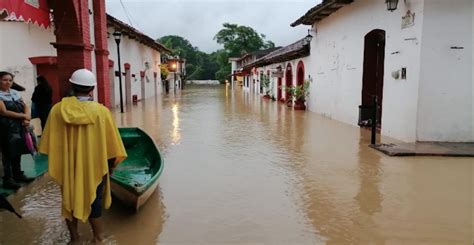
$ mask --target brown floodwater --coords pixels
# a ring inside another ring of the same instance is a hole
[[[106,227],[106,243],[113,244],[356,244],[473,244],[473,174],[473,158],[422,157],[388,157],[368,147],[370,132],[308,112],[294,111],[283,105],[237,89],[217,87],[190,87],[181,93],[150,99],[128,108],[126,114],[114,113],[119,126],[141,127],[155,139],[165,158],[165,169],[159,180],[159,187],[143,208],[136,214],[127,210],[116,200],[104,216]],[[0,213],[0,244],[52,244],[65,243],[69,240],[66,228],[60,217],[60,190],[47,175],[9,198],[24,216],[22,221],[5,212]],[[88,225],[83,224],[80,229],[84,242],[91,238]],[[385,142],[394,141],[388,138],[381,138]]]

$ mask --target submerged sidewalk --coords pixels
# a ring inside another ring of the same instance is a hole
[[[474,157],[474,143],[460,143],[438,142],[418,142],[414,143],[402,143],[378,144],[369,146],[384,153],[390,156],[440,156],[463,157]]]

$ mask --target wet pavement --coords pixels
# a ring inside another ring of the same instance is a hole
[[[189,87],[181,93],[147,100],[127,109],[125,114],[115,113],[118,125],[142,127],[156,141],[165,158],[165,169],[159,180],[159,188],[137,215],[127,210],[116,200],[105,214],[107,243],[118,244],[399,244],[472,244],[474,231],[473,226],[473,158],[425,157],[390,157],[368,147],[371,132],[322,117],[314,113],[291,110],[284,105],[238,90],[233,91],[222,86],[207,87]],[[5,212],[0,213],[0,244],[61,243],[68,241],[66,229],[60,218],[60,205],[59,188],[46,176],[9,198],[25,217],[22,221]],[[81,225],[84,242],[91,238],[87,225]],[[382,138],[382,142],[392,140]]]

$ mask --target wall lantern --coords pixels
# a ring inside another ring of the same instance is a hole
[[[397,8],[397,7],[399,0],[386,0],[387,8],[387,10],[392,12],[396,10]]]
[[[310,43],[313,37],[310,33],[311,30],[309,28],[307,36],[305,38],[306,42],[309,43]]]

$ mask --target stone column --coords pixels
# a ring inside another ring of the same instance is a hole
[[[94,17],[94,23],[95,45],[96,69],[97,83],[98,101],[108,107],[111,105],[110,100],[111,92],[109,82],[109,62],[108,57],[109,53],[107,45],[107,24],[105,6],[105,0],[93,0]]]
[[[91,53],[93,49],[90,38],[90,33],[89,10],[88,1],[74,0],[67,1],[55,1],[55,3],[52,7],[54,12],[54,18],[56,42],[51,44],[57,49],[57,64],[58,70],[59,92],[60,97],[65,96],[70,87],[68,80],[73,72],[78,69],[84,68],[92,70]]]
[[[141,91],[141,100],[144,100],[146,97],[146,88],[145,90],[146,86],[145,75],[145,71],[140,71],[140,75]]]
[[[131,105],[132,103],[132,82],[131,73],[130,68],[131,70],[131,66],[129,63],[125,63],[124,65],[125,71],[125,104],[127,105]]]
[[[108,62],[109,72],[108,74],[109,78],[109,90],[110,106],[111,108],[115,108],[116,104],[115,93],[115,78],[116,76],[114,68],[114,62],[113,60],[109,60]]]

